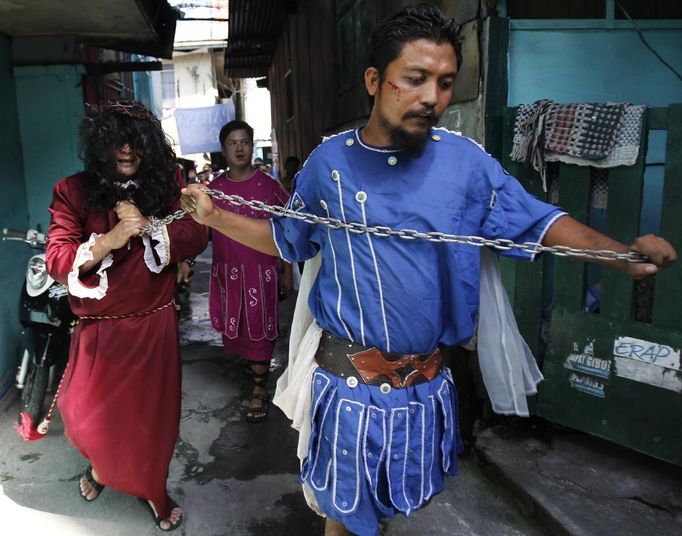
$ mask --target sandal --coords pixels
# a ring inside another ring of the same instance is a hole
[[[87,502],[91,502],[98,498],[100,494],[105,487],[106,486],[96,481],[92,474],[93,467],[90,464],[79,480],[79,489],[81,497]],[[80,483],[84,480],[91,486],[91,490],[83,494],[83,492],[80,488]],[[88,495],[93,491],[97,492],[95,496],[91,498],[88,498]]]
[[[144,503],[150,512],[153,518],[156,525],[161,531],[168,532],[172,531],[176,529],[182,524],[183,518],[183,514],[181,513],[179,518],[175,523],[171,523],[168,528],[162,528],[161,523],[165,521],[170,523],[169,518],[165,518],[158,516],[154,508],[148,500],[140,499],[140,501]],[[178,507],[174,500],[168,497],[168,503],[170,507],[171,513],[174,508]]]
[[[261,405],[257,407],[251,407],[247,408],[244,418],[245,422],[255,424],[263,422],[267,419],[269,407],[269,399],[267,395],[253,395],[251,400],[261,400]]]
[[[249,405],[245,410],[244,418],[245,422],[254,424],[263,422],[267,419],[269,407],[269,397],[266,388],[267,380],[269,373],[269,362],[258,363],[258,365],[267,366],[265,372],[259,373],[253,370],[253,363],[251,363],[250,372],[252,379],[253,390],[250,396],[250,401]],[[255,400],[260,401],[260,406],[254,407],[252,405]],[[253,392],[257,388],[263,389],[263,393],[257,393]]]
[[[251,397],[253,389],[253,373],[249,361],[245,359],[241,360],[242,375],[240,387],[240,405],[242,408],[249,409],[251,402]]]

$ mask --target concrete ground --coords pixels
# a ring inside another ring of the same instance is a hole
[[[279,409],[273,407],[267,422],[257,425],[246,424],[241,418],[241,375],[236,359],[223,357],[219,339],[209,326],[207,306],[207,283],[210,259],[210,250],[198,259],[191,300],[191,311],[180,327],[183,347],[183,405],[180,437],[170,471],[168,491],[184,509],[185,521],[176,534],[203,536],[323,535],[323,521],[307,508],[297,480],[298,462],[295,453],[297,435]],[[0,416],[0,535],[82,536],[139,536],[160,534],[145,507],[136,499],[107,488],[93,504],[81,500],[78,489],[78,479],[86,464],[64,438],[61,421],[55,416],[48,436],[38,442],[23,442],[11,429],[19,408],[18,403],[5,401]],[[432,535],[505,536],[537,536],[548,533],[522,514],[514,495],[486,477],[477,463],[468,457],[461,460],[461,475],[448,480],[446,490],[427,507],[410,518],[397,517],[382,526],[382,536]],[[284,369],[286,357],[286,335],[278,341],[270,387],[274,388],[276,376]],[[293,302],[292,298],[282,302],[282,334],[287,335]]]
[[[526,513],[541,522],[547,534],[582,536],[650,536],[682,534],[682,468],[660,461],[600,439],[570,430],[556,430],[550,436],[540,437],[517,426],[497,426],[483,431],[476,439],[476,451],[483,464],[484,471],[496,482],[510,490]]]

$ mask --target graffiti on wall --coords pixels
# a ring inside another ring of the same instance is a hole
[[[682,374],[680,366],[680,350],[667,345],[629,337],[617,337],[614,341],[613,351],[614,361],[614,374],[618,376],[682,394]]]

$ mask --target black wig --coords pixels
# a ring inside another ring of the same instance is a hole
[[[166,213],[170,204],[179,197],[179,186],[177,180],[175,155],[161,127],[160,121],[143,105],[133,102],[122,102],[90,107],[81,125],[80,151],[88,179],[85,186],[87,208],[92,211],[111,210],[119,200],[131,200],[144,216],[160,216]],[[134,177],[126,177],[118,173],[114,151],[128,144],[141,158],[140,168]],[[137,186],[132,186],[128,179],[133,179]]]

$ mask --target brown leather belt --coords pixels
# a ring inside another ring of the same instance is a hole
[[[375,347],[366,347],[338,337],[324,330],[321,338],[319,347],[315,357],[317,364],[328,372],[344,378],[355,378],[362,383],[374,385],[388,384],[395,388],[400,388],[433,380],[442,371],[443,361],[442,355],[438,348],[427,354],[402,354],[390,352],[383,352]]]

